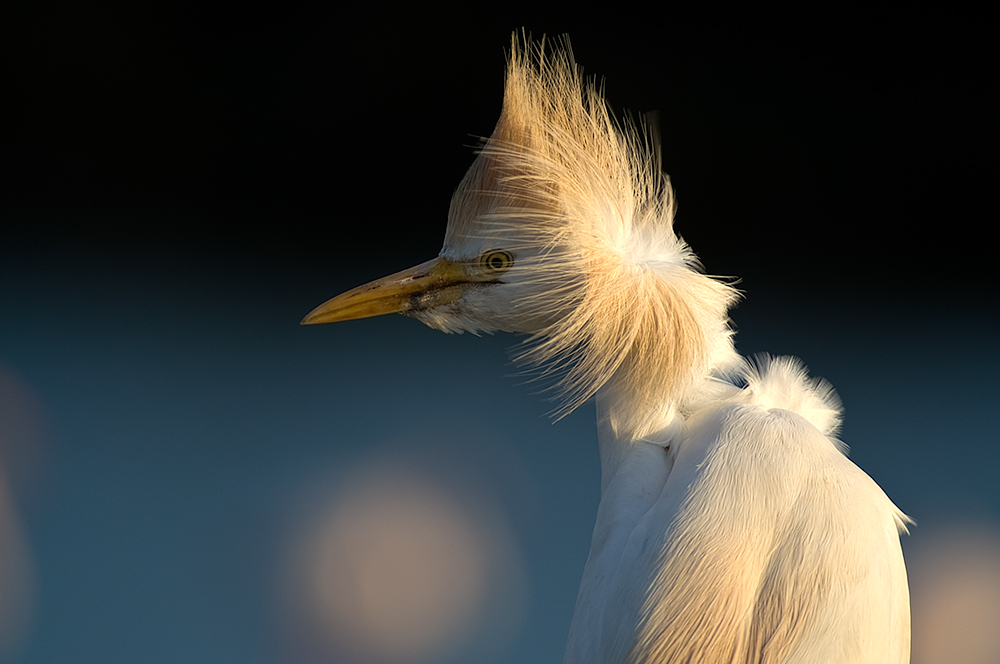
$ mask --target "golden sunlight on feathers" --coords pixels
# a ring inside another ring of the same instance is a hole
[[[308,324],[400,311],[444,332],[520,332],[530,336],[512,352],[515,361],[554,388],[561,415],[596,397],[602,479],[601,500],[564,657],[566,664],[690,662],[749,664],[808,662],[902,664],[909,659],[909,611],[907,581],[898,535],[907,520],[877,485],[845,456],[846,447],[833,437],[840,422],[840,403],[829,384],[810,378],[799,360],[759,356],[753,364],[736,354],[727,312],[738,296],[731,286],[705,275],[690,248],[673,232],[675,201],[648,128],[614,121],[597,87],[581,78],[566,39],[553,48],[514,37],[500,120],[453,197],[444,244],[439,259],[336,297],[305,319]],[[495,256],[503,271],[486,273]]]
[[[516,234],[518,242],[537,249],[538,258],[526,266],[528,279],[545,288],[539,295],[515,302],[520,308],[565,311],[514,352],[515,362],[552,379],[560,404],[556,414],[565,414],[583,403],[622,368],[619,400],[627,412],[614,423],[619,433],[641,437],[657,427],[664,417],[646,417],[661,410],[665,395],[680,397],[691,392],[693,376],[700,376],[717,365],[733,365],[738,361],[732,349],[725,313],[736,298],[736,290],[693,271],[698,259],[673,232],[674,202],[669,180],[660,169],[658,152],[640,126],[616,124],[594,82],[585,82],[575,63],[567,40],[565,48],[546,51],[543,43],[512,46],[503,105],[498,125],[453,197],[445,245],[460,242],[460,238]],[[658,372],[636,372],[628,367],[637,362],[656,364]],[[688,299],[698,301],[705,314],[690,309]]]

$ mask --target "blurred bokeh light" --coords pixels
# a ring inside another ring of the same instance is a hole
[[[1000,549],[1000,527],[995,523],[945,524],[924,541],[910,548],[907,558],[911,589],[912,623],[912,664],[993,664],[1000,659]]]
[[[504,515],[488,496],[463,497],[422,474],[386,458],[362,468],[338,484],[327,500],[311,500],[307,510],[310,514],[288,560],[288,625],[291,649],[285,662],[302,661],[311,649],[343,662],[383,662],[394,664],[436,662],[469,646],[488,629],[491,647],[501,646],[511,638],[524,606],[524,571]]]
[[[0,362],[0,659],[17,656],[25,640],[29,636],[36,611],[35,565],[23,527],[18,501],[39,490],[34,484],[39,478],[40,466],[44,452],[45,428],[41,406],[27,385]]]

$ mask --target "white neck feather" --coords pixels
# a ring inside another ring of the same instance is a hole
[[[719,379],[743,367],[743,359],[735,352],[726,312],[736,293],[729,287],[689,269],[682,275],[672,275],[670,283],[660,282],[651,286],[636,335],[631,340],[624,360],[598,393],[598,411],[602,464],[602,486],[606,486],[630,448],[638,442],[651,441],[663,444],[675,437],[683,428],[686,417],[706,401],[719,398],[720,392],[733,389],[732,385]]]

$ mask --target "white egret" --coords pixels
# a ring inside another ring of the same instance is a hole
[[[798,359],[761,357],[750,363],[736,354],[726,313],[738,295],[730,285],[704,275],[692,250],[673,232],[674,199],[649,132],[633,123],[615,123],[596,85],[584,81],[565,42],[554,48],[515,39],[509,60],[501,118],[452,198],[443,249],[436,259],[336,296],[309,314],[302,323],[323,323],[400,312],[446,332],[512,331],[532,335],[514,351],[515,361],[552,380],[564,414],[596,395],[602,475],[601,501],[565,654],[566,664],[671,662],[796,663],[837,662],[895,664],[909,660],[909,599],[899,535],[908,519],[873,481],[844,455],[845,447],[833,437],[840,423],[840,402],[828,383],[810,378]]]

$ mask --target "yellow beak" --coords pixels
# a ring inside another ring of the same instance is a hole
[[[456,301],[469,286],[476,280],[470,277],[464,265],[439,257],[411,268],[371,282],[348,291],[329,300],[312,311],[301,321],[302,325],[336,322],[432,308]]]

